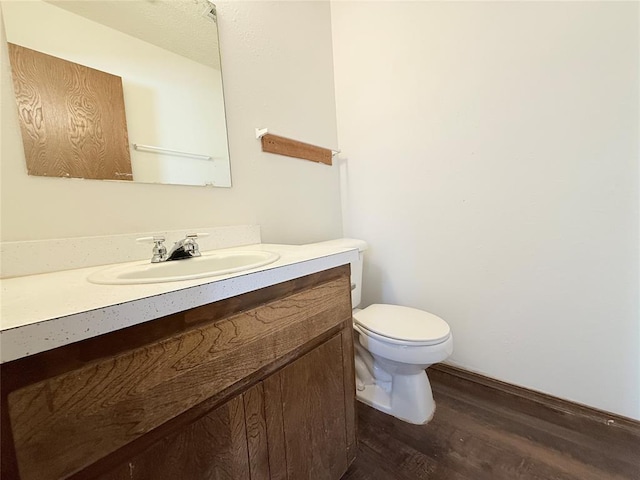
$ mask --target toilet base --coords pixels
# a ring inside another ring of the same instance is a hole
[[[408,375],[392,375],[391,389],[375,384],[366,384],[362,390],[356,389],[356,396],[358,400],[378,410],[412,424],[426,424],[432,419],[435,411],[435,403],[426,372],[422,371],[421,373]]]

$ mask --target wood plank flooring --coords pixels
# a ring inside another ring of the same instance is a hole
[[[426,426],[410,425],[377,411],[358,402],[358,449],[356,459],[342,480],[604,480],[640,480],[640,424],[615,420],[597,422],[590,418],[550,408],[545,405],[442,372],[429,370],[429,374],[437,406],[435,418]]]

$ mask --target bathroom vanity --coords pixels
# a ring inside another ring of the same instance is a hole
[[[349,259],[353,252],[336,253],[308,254],[309,259],[302,262],[283,259],[271,266],[267,282],[264,271],[197,281],[187,289],[164,287],[165,292],[155,299],[159,317],[126,326],[2,363],[2,478],[29,480],[72,478],[127,479],[292,479],[340,479],[355,456],[355,407]],[[199,299],[192,308],[174,310],[163,296],[181,293]],[[130,301],[112,306],[123,316]],[[245,293],[235,294],[238,284],[252,285]],[[97,289],[122,289],[130,286],[93,286]],[[153,301],[147,296],[136,301]],[[105,315],[115,313],[104,307]]]

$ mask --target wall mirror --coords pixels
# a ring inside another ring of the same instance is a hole
[[[215,6],[207,0],[1,1],[28,173],[34,175],[121,180],[134,182],[231,187],[231,179]]]

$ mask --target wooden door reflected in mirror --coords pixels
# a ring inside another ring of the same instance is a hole
[[[20,126],[22,135],[28,172],[30,175],[98,179],[132,180],[132,173],[128,142],[125,109],[121,77],[117,76],[9,43],[9,51]]]

